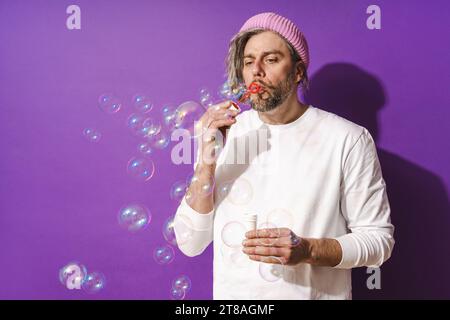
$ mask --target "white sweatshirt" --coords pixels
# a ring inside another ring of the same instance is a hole
[[[184,199],[177,210],[175,221],[175,231],[181,251],[188,256],[200,255],[214,239],[213,299],[351,299],[351,268],[365,266],[378,267],[390,257],[394,244],[393,234],[394,228],[390,220],[390,208],[375,145],[370,133],[364,128],[336,115],[310,105],[303,115],[293,122],[282,125],[270,125],[263,122],[254,110],[245,111],[237,117],[237,121],[229,131],[226,144],[217,161],[214,210],[207,214],[201,214],[193,210]],[[304,263],[294,266],[284,266],[251,261],[238,246],[243,236],[239,222],[243,221],[243,215],[249,213],[257,214],[259,228],[272,227],[288,227],[300,237],[313,238],[334,238],[340,243],[343,254],[341,262],[335,267],[319,267]]]

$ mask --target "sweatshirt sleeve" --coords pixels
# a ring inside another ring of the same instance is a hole
[[[342,249],[342,260],[335,268],[347,269],[364,266],[373,267],[379,267],[390,257],[395,243],[393,236],[394,228],[390,219],[390,207],[387,195],[385,182],[383,178],[375,144],[369,132],[365,128],[349,152],[343,166],[343,176],[341,184],[341,192],[340,210],[347,222],[347,227],[351,232],[336,238]]]
[[[201,254],[213,240],[213,224],[214,210],[206,214],[199,213],[190,207],[184,197],[176,212],[174,220],[174,230],[177,241],[177,245],[182,252],[189,257],[193,257]]]

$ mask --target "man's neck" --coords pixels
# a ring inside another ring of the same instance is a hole
[[[289,96],[281,105],[274,109],[270,111],[264,112],[258,112],[259,118],[264,122],[268,124],[275,125],[287,124],[296,120],[308,109],[308,105],[304,104],[299,101],[296,93]]]

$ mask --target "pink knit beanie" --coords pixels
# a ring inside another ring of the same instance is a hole
[[[307,69],[309,65],[309,54],[307,42],[303,34],[292,21],[286,18],[277,14],[270,12],[258,14],[248,19],[241,28],[240,31],[247,31],[252,29],[259,28],[275,31],[283,37],[294,47],[304,63]]]

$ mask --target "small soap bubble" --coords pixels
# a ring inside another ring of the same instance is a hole
[[[89,274],[88,274],[85,280],[82,284],[82,286],[83,290],[91,294],[97,293],[102,290],[105,286],[106,282],[105,277],[102,273],[98,272],[93,272]]]
[[[134,232],[143,229],[148,226],[151,220],[151,214],[148,208],[142,205],[138,204],[133,204],[122,207],[119,212],[118,219],[119,225],[128,230],[129,231]]]
[[[116,113],[120,110],[122,105],[121,104],[120,100],[112,94],[110,93],[106,93],[99,96],[98,100],[98,104],[100,109],[106,113],[111,114]]]
[[[170,198],[176,201],[181,201],[185,194],[187,189],[187,186],[185,182],[183,181],[176,181],[172,186],[170,192]]]
[[[242,243],[245,238],[246,229],[244,225],[240,222],[236,221],[231,221],[224,225],[224,226],[221,232],[221,237],[224,244],[230,247],[234,248],[238,248],[242,246]]]
[[[183,289],[177,288],[171,288],[170,295],[172,300],[183,300],[185,297],[185,293]]]
[[[172,281],[172,288],[177,288],[181,289],[186,293],[190,290],[192,285],[191,281],[189,277],[185,275],[180,275]]]
[[[268,282],[275,282],[283,278],[284,268],[284,266],[281,259],[273,256],[269,258],[275,260],[280,264],[267,263],[263,262],[262,261],[259,265],[259,273],[262,279],[263,279]]]
[[[155,261],[156,262],[161,265],[166,265],[171,263],[174,259],[175,254],[174,250],[171,246],[167,245],[156,247],[153,253],[153,257]]]
[[[85,128],[83,131],[83,136],[90,142],[91,142],[95,143],[99,141],[101,137],[101,133],[98,131],[94,129],[90,128]]]
[[[153,161],[149,159],[140,158],[136,157],[133,157],[128,161],[127,166],[127,171],[130,176],[139,181],[143,181],[144,182],[150,180],[154,174],[155,168]]]
[[[183,215],[179,215],[176,220],[174,216],[171,216],[164,222],[162,232],[164,237],[169,244],[175,245],[182,245],[186,243],[192,239],[193,233],[193,226],[191,221],[188,217]],[[177,233],[174,232],[176,228]]]
[[[150,112],[153,108],[153,104],[149,99],[148,97],[142,94],[136,94],[133,98],[132,100],[134,108],[137,112],[141,113],[145,113]]]

